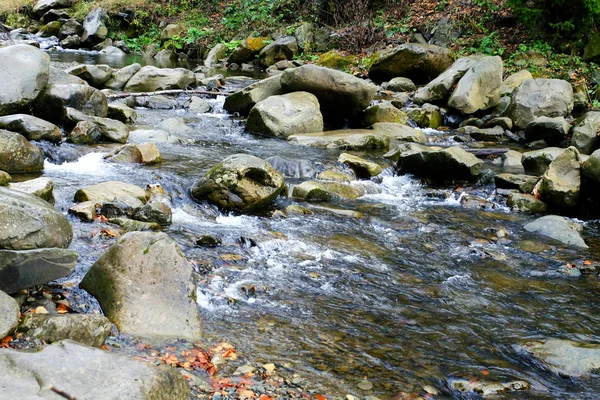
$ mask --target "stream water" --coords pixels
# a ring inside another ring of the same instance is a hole
[[[166,118],[184,117],[195,130],[191,144],[158,144],[164,160],[158,167],[108,163],[101,158],[112,146],[44,146],[49,156],[43,174],[55,182],[56,207],[66,213],[77,188],[114,179],[142,186],[159,182],[173,197],[173,224],[165,231],[178,242],[199,270],[197,297],[207,339],[231,342],[240,353],[260,361],[288,364],[321,393],[338,396],[367,394],[356,386],[365,377],[375,385],[371,394],[385,400],[401,392],[424,394],[424,385],[436,387],[447,398],[478,398],[475,394],[461,394],[450,389],[452,379],[465,379],[498,382],[525,380],[533,386],[529,391],[506,394],[504,398],[566,398],[591,399],[600,397],[600,382],[596,377],[567,380],[545,370],[542,366],[515,350],[515,345],[529,339],[560,338],[599,343],[600,306],[593,298],[600,293],[600,284],[594,276],[571,278],[557,272],[560,265],[594,258],[600,248],[597,221],[585,221],[583,235],[591,249],[584,251],[570,249],[524,231],[523,225],[536,217],[511,212],[493,196],[493,186],[477,188],[477,193],[496,202],[493,210],[469,210],[460,206],[455,188],[433,189],[408,176],[396,176],[387,168],[380,183],[367,181],[355,183],[366,187],[368,194],[356,200],[324,204],[302,204],[315,214],[288,218],[226,214],[209,205],[193,203],[187,193],[193,181],[226,156],[242,152],[265,158],[276,155],[288,159],[304,159],[323,164],[337,161],[340,151],[301,147],[280,140],[259,138],[243,132],[243,123],[220,110],[224,98],[216,98],[213,113],[200,115],[181,110],[138,109],[138,125],[154,126]],[[76,234],[71,248],[81,254],[76,271],[64,281],[77,284],[94,262],[113,243],[97,234],[106,224],[81,222],[70,216]],[[195,247],[195,238],[207,233],[222,239],[222,246],[215,248]],[[98,307],[84,292],[78,292],[80,310]],[[292,199],[279,198],[273,208],[295,203]],[[358,211],[362,217],[340,215],[339,210]],[[385,160],[373,154],[357,154],[384,164]],[[70,62],[67,56],[52,55],[55,61]],[[290,188],[301,180],[287,178]]]

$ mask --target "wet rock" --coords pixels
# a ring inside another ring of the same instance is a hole
[[[129,129],[125,124],[119,121],[108,118],[105,118],[90,116],[71,108],[67,108],[67,114],[66,118],[69,123],[73,125],[83,121],[93,122],[100,130],[101,138],[109,142],[120,143],[126,143],[129,135]]]
[[[433,79],[450,67],[454,60],[451,51],[445,48],[433,45],[412,43],[408,43],[389,50],[383,50],[377,53],[373,56],[371,65],[369,69],[369,77],[374,80],[379,81],[385,81],[398,76],[410,78],[417,82],[427,82]]]
[[[243,114],[248,114],[255,104],[271,96],[283,94],[281,87],[280,76],[273,76],[250,85],[226,97],[223,107],[225,110],[231,113],[237,112]]]
[[[157,96],[135,97],[136,106],[142,107],[146,107],[152,109],[175,109],[179,107],[178,103],[175,99],[165,96],[159,95],[155,95]]]
[[[131,219],[124,217],[119,217],[115,218],[111,218],[107,221],[112,224],[117,225],[122,228],[126,232],[134,232],[153,231],[157,231],[161,229],[161,225],[157,223],[153,222],[147,222],[139,221]]]
[[[92,86],[97,88],[101,88],[112,76],[113,70],[107,65],[101,65],[81,64],[70,68],[64,71],[82,79]]]
[[[526,174],[537,175],[543,175],[547,170],[551,162],[560,154],[564,151],[564,149],[555,147],[550,147],[542,149],[523,153],[522,155],[521,162],[524,168]]]
[[[284,210],[285,214],[289,216],[290,215],[311,215],[314,213],[313,212],[306,208],[299,205],[288,205]]]
[[[134,63],[118,70],[113,72],[109,80],[104,83],[104,87],[115,90],[122,90],[130,79],[143,67],[138,63]]]
[[[85,346],[66,340],[43,348],[40,352],[20,351],[9,349],[0,349],[0,385],[6,398],[33,398],[41,396],[47,398],[56,398],[56,394],[48,388],[53,385],[76,399],[91,399],[102,398],[108,400],[126,399],[137,400],[147,399],[186,400],[190,398],[190,389],[184,377],[175,369],[168,367],[159,367],[124,356]]]
[[[443,149],[438,147],[432,147],[421,145],[414,143],[406,143],[400,145],[394,150],[384,155],[384,157],[397,163],[397,168],[400,173],[407,173],[434,180],[444,180],[461,179],[472,180],[479,176],[483,166],[483,162],[473,155],[461,148],[456,146]]]
[[[544,213],[548,212],[548,206],[542,201],[538,199],[534,196],[529,194],[519,193],[511,193],[508,197],[507,201],[507,205],[512,209],[518,211],[533,213]]]
[[[600,368],[600,346],[589,343],[580,343],[568,340],[550,339],[539,341],[531,341],[515,347],[518,349],[525,352],[543,362],[548,369],[555,373],[565,377],[574,377],[574,378],[586,376]]]
[[[372,125],[371,129],[380,135],[387,136],[391,139],[391,143],[400,142],[410,142],[427,143],[427,137],[422,131],[415,129],[403,124],[394,123],[380,122]]]
[[[582,248],[587,248],[587,246],[577,230],[574,228],[574,224],[569,222],[566,218],[554,215],[549,215],[537,219],[534,221],[525,225],[525,230],[543,235],[558,241],[566,245]]]
[[[172,220],[172,213],[171,209],[168,205],[161,201],[151,201],[146,204],[142,207],[134,214],[133,219],[144,222],[154,222],[164,226],[171,224]]]
[[[511,103],[508,113],[508,115],[517,127],[524,128],[538,117],[565,117],[569,115],[573,109],[573,89],[570,83],[563,80],[538,78],[540,79],[527,79],[512,92]]]
[[[594,111],[589,111],[577,119],[574,123],[572,135],[572,145],[578,149],[583,154],[590,154],[599,146],[597,133],[600,128],[600,112]]]
[[[69,19],[64,21],[62,25],[60,30],[59,37],[61,40],[66,38],[70,36],[77,36],[78,38],[82,35],[83,31],[83,27],[77,20],[73,19]]]
[[[96,124],[91,121],[79,121],[67,136],[67,141],[71,143],[78,144],[94,144],[98,142],[101,138],[101,134],[100,127]]]
[[[193,341],[199,340],[201,336],[201,325],[195,298],[195,287],[192,280],[193,267],[185,257],[177,244],[164,233],[133,232],[125,235],[106,252],[92,267],[81,282],[80,286],[98,299],[104,313],[124,333],[147,338],[178,338]]]
[[[220,60],[225,58],[228,50],[223,43],[217,43],[209,52],[207,56],[204,61],[204,66],[208,68],[212,67],[220,63]]]
[[[318,98],[322,113],[326,119],[330,116],[336,118],[356,115],[369,106],[377,91],[376,86],[364,80],[343,72],[313,65],[305,65],[300,67],[284,71],[280,80],[282,91],[287,92],[305,91],[313,94]]]
[[[111,162],[120,163],[142,163],[142,153],[135,144],[126,144],[114,150],[108,154],[103,157],[105,159]]]
[[[439,107],[426,103],[420,108],[410,108],[405,111],[409,119],[416,123],[418,127],[425,128],[431,128],[436,129],[442,125],[443,119]]]
[[[349,183],[356,180],[356,176],[348,171],[342,171],[335,169],[328,169],[323,171],[318,174],[316,178],[319,180],[330,181],[345,183]]]
[[[470,69],[477,60],[481,58],[480,56],[469,56],[460,58],[454,62],[451,66],[430,82],[416,91],[414,98],[415,104],[422,104],[430,102],[436,102],[444,100],[448,98],[452,90],[461,77]]]
[[[581,169],[581,173],[585,176],[586,179],[594,183],[600,183],[600,150],[595,150],[590,156],[582,165]]]
[[[143,143],[136,145],[141,154],[141,163],[146,165],[157,164],[162,162],[162,157],[158,148],[154,143],[148,142]]]
[[[347,153],[343,153],[339,156],[338,161],[349,166],[352,170],[353,169],[358,177],[370,178],[370,177],[379,175],[382,171],[382,168],[378,164],[368,161],[356,156]]]
[[[317,172],[313,163],[307,160],[289,160],[276,156],[265,159],[285,177],[300,178],[311,178],[315,176]]]
[[[134,185],[123,182],[115,181],[107,181],[99,184],[88,186],[78,190],[75,194],[74,201],[81,202],[92,201],[99,203],[118,201],[122,202],[135,209],[140,207],[145,204],[148,198],[148,194],[145,190]]]
[[[406,124],[408,120],[407,114],[397,108],[390,102],[384,102],[368,107],[362,115],[362,125],[365,127],[369,127],[376,123],[391,123]]]
[[[544,201],[553,206],[560,209],[565,209],[574,208],[578,203],[581,186],[581,156],[575,147],[569,147],[556,157],[551,163],[542,178],[540,188],[540,192]]]
[[[211,248],[220,246],[222,243],[221,239],[218,238],[211,235],[200,235],[196,240],[196,245],[198,246]]]
[[[258,58],[260,65],[265,68],[270,66],[281,60],[291,60],[299,54],[298,44],[295,37],[291,36],[286,36],[269,44],[260,51]]]
[[[416,86],[410,79],[403,77],[397,77],[390,80],[385,89],[395,92],[411,92],[416,90]]]
[[[323,119],[319,107],[319,102],[315,96],[307,92],[295,92],[279,96],[272,96],[256,104],[252,109],[249,114],[246,126],[247,131],[271,137],[286,138],[292,134],[298,134],[318,132],[323,132]]]
[[[543,140],[550,145],[554,145],[558,144],[565,139],[570,130],[571,127],[564,117],[557,117],[553,118],[547,117],[539,117],[527,124],[525,128],[525,137],[527,141]]]
[[[59,36],[61,27],[61,23],[55,20],[50,22],[46,23],[46,25],[42,26],[36,34],[36,36],[46,38]]]
[[[525,69],[514,73],[507,77],[503,82],[501,90],[501,96],[508,96],[512,94],[512,92],[526,80],[529,79],[533,79],[531,72]]]
[[[0,291],[0,340],[1,340],[14,331],[17,327],[19,321],[20,315],[20,308],[15,299],[8,295],[2,291]]]
[[[285,183],[281,174],[266,161],[250,155],[242,154],[236,154],[228,157],[214,167],[202,178],[195,182],[191,189],[192,198],[197,201],[206,200],[222,208],[246,211],[259,208],[269,204],[285,189]]]
[[[292,135],[287,138],[289,142],[305,146],[321,148],[341,148],[346,150],[389,149],[390,141],[390,136],[374,130],[364,129],[350,129],[346,130],[336,130],[316,133],[297,135]]]
[[[106,97],[101,91],[88,85],[72,84],[61,85],[49,86],[40,96],[34,105],[34,110],[35,114],[47,120],[59,124],[63,124],[67,118],[67,108],[72,108],[86,115],[92,116],[103,117],[107,116],[108,105]]]
[[[296,199],[315,202],[326,201],[334,201],[348,199],[355,199],[365,194],[365,191],[359,187],[337,182],[313,181],[306,181],[293,187],[292,196]]]
[[[15,190],[26,193],[31,194],[48,202],[53,205],[55,200],[53,194],[54,185],[53,181],[49,178],[45,177],[41,177],[21,182],[16,182],[9,185],[10,189]]]
[[[506,189],[517,189],[524,193],[531,193],[533,190],[539,179],[539,177],[535,176],[519,174],[501,173],[503,174],[496,174],[494,178],[496,187]]]
[[[82,44],[91,47],[105,40],[108,32],[105,22],[108,18],[106,13],[99,7],[92,10],[85,18],[83,24],[83,33],[81,37]]]
[[[492,57],[484,57],[475,61],[471,67],[458,82],[448,102],[448,106],[456,109],[460,111],[464,114],[472,114],[478,111],[487,109],[497,106],[500,96],[500,90],[502,83],[502,59],[497,56]]]
[[[461,196],[460,200],[460,204],[462,208],[474,210],[492,210],[496,208],[496,204],[490,201],[484,199],[480,197],[466,194],[466,195]]]
[[[67,339],[73,340],[84,345],[96,347],[101,347],[112,330],[112,325],[108,319],[102,315],[90,314],[72,314],[54,315],[28,314],[19,327],[19,331],[24,332],[28,337],[42,340],[47,343],[52,343]]]
[[[108,118],[116,120],[128,124],[133,124],[137,119],[137,114],[134,110],[123,103],[118,102],[116,103],[112,103],[108,105],[108,110],[107,114]]]
[[[203,99],[196,96],[192,96],[188,102],[186,102],[185,107],[187,107],[190,112],[201,113],[207,113],[211,111],[212,107],[207,101]]]
[[[0,290],[9,293],[15,293],[20,290],[30,288],[34,286],[47,283],[56,279],[68,276],[73,270],[77,262],[78,254],[73,251],[60,248],[42,248],[38,249],[14,251],[12,250],[0,250]],[[46,235],[54,234],[57,238],[52,238],[56,243],[40,243],[40,245],[51,244],[65,245],[65,241],[63,237],[63,233],[59,231],[55,232],[47,231]],[[27,247],[23,245],[14,247]],[[25,229],[18,229],[22,232]],[[70,237],[68,241],[70,244]]]
[[[506,383],[496,383],[468,380],[454,379],[451,382],[451,387],[455,390],[461,392],[472,392],[477,393],[483,396],[496,396],[515,391],[529,390],[530,384],[524,381],[514,381]]]
[[[48,82],[50,71],[50,59],[48,55],[42,51],[32,46],[22,44],[18,44],[0,49],[0,83],[1,90],[0,93],[0,116],[18,112],[31,104],[40,94]]]
[[[178,89],[184,89],[196,83],[196,79],[193,72],[183,68],[163,69],[151,66],[144,66],[128,81],[124,89],[127,92],[151,92],[159,90]]]
[[[55,143],[59,143],[62,138],[60,129],[54,124],[33,116],[25,114],[15,114],[11,115],[0,117],[0,129],[4,129],[21,134],[28,140],[46,140]]]
[[[93,201],[87,201],[81,203],[75,204],[68,209],[68,213],[74,215],[84,222],[92,222],[97,214],[97,209],[98,204]]]
[[[128,140],[134,143],[146,142],[159,143],[182,144],[188,141],[187,139],[175,134],[172,134],[166,131],[158,129],[136,129],[132,131],[131,130]]]

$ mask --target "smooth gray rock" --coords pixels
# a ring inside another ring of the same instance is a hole
[[[343,200],[346,199],[355,199],[365,194],[364,189],[349,184],[336,182],[314,181],[305,181],[298,185],[294,186],[292,193],[292,197],[296,199],[314,202]]]
[[[125,86],[124,90],[127,92],[151,92],[160,90],[177,89],[184,89],[196,83],[196,77],[192,71],[182,68],[175,68],[171,69],[163,68],[159,68],[152,66],[144,66],[136,73],[130,79]]]
[[[573,89],[570,83],[566,81],[557,79],[547,79],[540,78],[536,79],[528,79],[521,83],[513,92],[511,96],[511,104],[508,113],[509,116],[517,127],[524,128],[531,122],[538,117],[565,117],[569,115],[573,109],[574,102],[573,93]]]
[[[529,232],[533,232],[556,240],[566,245],[582,248],[589,248],[579,234],[578,230],[573,227],[574,223],[569,222],[566,218],[554,215],[549,215],[536,219],[536,220],[525,225],[523,228]]]
[[[421,131],[410,127],[404,124],[384,122],[380,122],[372,125],[371,128],[375,133],[382,135],[387,136],[391,139],[391,142],[394,146],[397,142],[412,142],[427,143],[427,136]]]
[[[77,20],[73,19],[69,19],[64,21],[61,27],[60,33],[59,34],[59,38],[62,40],[70,36],[76,36],[80,37],[83,32],[83,27]]]
[[[543,362],[549,370],[561,376],[577,378],[587,376],[596,370],[600,369],[600,345],[589,343],[580,343],[568,340],[552,339],[539,341],[532,341],[516,346],[517,349],[527,352],[532,356]]]
[[[531,72],[525,69],[514,73],[507,77],[503,82],[501,90],[501,96],[510,96],[515,89],[523,83],[526,79],[533,79]]]
[[[207,56],[204,61],[204,67],[210,68],[214,66],[220,62],[220,60],[225,58],[227,53],[227,49],[223,43],[217,43],[209,52]]]
[[[128,143],[112,151],[108,154],[102,158],[110,162],[121,163],[142,163],[142,154],[138,147],[134,144]]]
[[[538,199],[534,196],[530,194],[522,193],[511,193],[508,197],[507,201],[507,205],[513,210],[524,212],[535,213],[546,213],[548,210],[548,206],[542,201]]]
[[[199,113],[207,113],[211,111],[212,107],[207,101],[199,97],[195,96],[193,96],[185,105],[188,109],[190,112]]]
[[[53,193],[54,185],[53,181],[47,177],[42,177],[38,178],[32,179],[26,181],[11,183],[9,186],[10,189],[19,191],[33,195],[46,201],[51,204],[54,204],[55,201]]]
[[[72,4],[71,0],[39,0],[33,8],[33,13],[38,16],[41,16],[47,12],[53,9],[58,9],[69,8]]]
[[[175,338],[197,341],[201,336],[201,326],[198,308],[195,302],[195,286],[192,279],[193,268],[190,262],[186,259],[178,245],[164,233],[133,232],[125,235],[108,250],[92,267],[81,282],[80,286],[98,299],[104,313],[111,321],[115,323],[121,332],[139,337],[164,339]]]
[[[55,85],[67,85],[71,84],[88,85],[84,80],[68,73],[64,72],[64,70],[51,66],[50,69],[50,73],[48,82],[47,87]]]
[[[4,292],[0,290],[0,341],[16,329],[19,322],[20,314],[20,308],[15,299],[8,295]]]
[[[260,65],[265,68],[270,66],[281,60],[291,60],[299,54],[298,42],[294,36],[286,36],[275,41],[269,44],[260,51],[258,58]]]
[[[582,164],[581,171],[583,175],[588,180],[596,184],[600,183],[600,150],[595,150],[589,157],[586,161]]]
[[[436,102],[444,100],[448,98],[453,88],[459,80],[473,65],[481,56],[469,56],[467,57],[462,57],[455,61],[452,65],[433,80],[417,90],[414,97],[414,103],[421,104],[432,102]]]
[[[484,57],[474,62],[472,66],[459,81],[448,102],[448,106],[456,109],[460,111],[464,114],[472,114],[478,111],[488,109],[494,107],[498,104],[502,82],[503,65],[502,60],[498,55],[493,57]]]
[[[60,143],[62,136],[60,129],[55,125],[42,119],[26,114],[14,114],[11,115],[0,117],[0,129],[4,129],[21,134],[28,140],[46,140],[55,143]]]
[[[590,154],[599,146],[598,136],[598,132],[600,129],[600,112],[596,111],[589,111],[577,119],[574,123],[572,134],[572,145],[578,149],[583,154]]]
[[[543,175],[547,170],[551,162],[560,154],[565,150],[557,147],[549,147],[546,148],[523,153],[521,157],[521,162],[526,174],[535,175]]]
[[[194,200],[199,201],[206,200],[222,208],[244,211],[260,208],[270,204],[285,188],[285,182],[283,176],[266,161],[254,156],[243,154],[236,154],[226,158],[211,169],[206,175],[195,182],[191,189],[191,195]]]
[[[68,340],[44,347],[40,352],[21,351],[9,349],[0,349],[0,385],[3,389],[3,396],[7,399],[39,399],[58,400],[62,398],[50,389],[54,385],[78,400],[126,400],[189,400],[190,388],[184,377],[176,369],[166,366],[157,366],[125,356],[81,345]]]
[[[110,79],[104,83],[104,87],[115,90],[123,90],[127,83],[142,67],[139,63],[135,63],[114,71]]]
[[[407,114],[396,107],[390,102],[386,101],[367,107],[361,115],[361,122],[363,127],[369,127],[378,123],[387,123],[406,124],[408,120]]]
[[[390,80],[386,87],[386,90],[397,92],[413,92],[416,88],[415,84],[409,78],[401,77],[397,77]]]
[[[36,115],[46,120],[62,125],[67,119],[67,109],[72,108],[84,114],[103,118],[107,116],[108,106],[106,96],[100,90],[88,85],[70,84],[49,86],[40,96],[34,105],[34,111]]]
[[[312,147],[333,149],[356,150],[381,149],[388,150],[393,136],[387,132],[370,129],[344,129],[315,133],[294,135],[288,136],[288,141],[295,144]]]
[[[67,136],[67,142],[78,144],[94,144],[98,142],[101,138],[102,134],[99,126],[91,121],[79,121]]]
[[[81,122],[87,121],[95,124],[99,128],[101,137],[105,141],[117,143],[126,143],[129,135],[129,128],[123,123],[114,119],[90,116],[69,107],[66,110],[66,120],[70,126],[75,126]]]
[[[140,207],[147,202],[149,195],[145,190],[137,186],[123,182],[115,181],[108,181],[99,184],[88,186],[78,190],[75,194],[74,200],[80,202],[93,201],[97,203],[112,202],[121,202],[126,204],[135,209]]]
[[[0,48],[0,88],[0,116],[10,114],[16,113],[28,106],[36,100],[48,82],[50,71],[50,57],[42,51],[32,46],[21,44]]]
[[[92,86],[97,88],[101,88],[112,76],[113,72],[112,68],[107,65],[82,64],[66,69],[65,72],[78,77],[82,79]]]
[[[318,132],[323,132],[323,117],[320,111],[318,99],[313,94],[306,92],[294,92],[285,95],[277,96],[272,96],[256,104],[250,111],[246,125],[246,130],[250,132],[270,137],[285,138],[293,134],[298,134]]]
[[[550,164],[545,174],[543,175],[540,187],[540,192],[544,201],[549,204],[560,209],[571,209],[577,206],[579,199],[581,184],[581,158],[577,149],[573,147],[569,147],[556,157]]]
[[[105,22],[108,18],[106,13],[99,7],[91,11],[84,20],[83,25],[83,33],[81,37],[81,42],[85,45],[91,47],[102,42],[106,39],[108,32]]]
[[[555,145],[564,140],[569,132],[571,127],[564,117],[553,117],[555,118],[545,117],[539,117],[526,125],[525,130],[525,137],[527,141],[543,140],[550,145]]]
[[[159,224],[163,226],[170,225],[172,221],[172,211],[170,207],[165,203],[161,201],[150,201],[139,209],[134,215],[133,218],[136,220],[144,222],[154,222]]]
[[[44,155],[41,149],[29,142],[20,134],[5,130],[0,129],[0,169],[8,173],[22,173],[39,171],[43,170],[44,164]]]
[[[108,104],[108,112],[107,114],[108,118],[116,120],[126,124],[133,124],[137,119],[137,114],[134,109],[129,107],[123,103],[117,102]]]
[[[247,115],[254,106],[256,104],[266,99],[271,96],[283,94],[280,81],[281,77],[280,75],[267,78],[252,84],[226,97],[223,107],[223,109],[231,113],[237,112],[242,114]]]
[[[11,250],[0,250],[0,290],[10,293],[15,293],[23,289],[27,289],[37,285],[44,284],[59,278],[67,276],[72,272],[76,264],[78,257],[78,253],[66,249],[56,248],[42,248],[40,249],[15,251]]]
[[[111,332],[112,328],[111,322],[104,316],[97,314],[70,314],[27,314],[19,327],[19,331],[24,333],[29,338],[42,340],[49,344],[67,339],[72,340],[84,345],[96,347],[101,347]]]

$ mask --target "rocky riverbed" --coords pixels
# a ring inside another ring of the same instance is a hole
[[[455,59],[446,49],[431,45],[404,44],[376,55],[368,80],[325,67],[287,61],[270,70],[272,76],[262,80],[218,74],[209,67],[220,61],[217,48],[203,66],[194,69],[99,63],[87,52],[88,63],[64,63],[60,52],[46,53],[13,32],[0,51],[0,221],[0,389],[12,399],[30,394],[48,398],[316,398],[418,398],[498,395],[531,398],[595,397],[600,388],[593,378],[598,363],[594,295],[598,286],[597,182],[600,178],[597,134],[599,119],[567,81],[532,77],[526,70],[505,77],[500,57],[473,56]],[[264,68],[274,64],[277,57],[292,58],[281,46],[294,46],[289,38],[259,58]],[[88,32],[79,39],[99,42]]]

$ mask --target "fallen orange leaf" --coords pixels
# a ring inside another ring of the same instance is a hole
[[[593,263],[589,260],[586,260],[582,263],[585,265],[589,265]]]
[[[484,369],[481,371],[482,375],[489,375],[490,373],[488,370]]]
[[[319,394],[317,394],[313,397],[315,397],[315,400],[327,400],[326,396]]]

